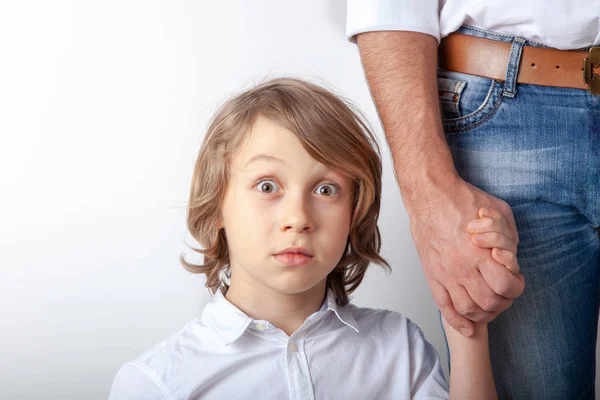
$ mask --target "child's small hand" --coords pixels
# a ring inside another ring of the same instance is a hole
[[[506,221],[503,215],[499,211],[482,208],[479,211],[480,218],[472,221],[467,225],[467,229],[472,235],[473,242],[480,248],[492,248],[492,258],[497,262],[503,265],[512,273],[516,276],[519,276],[519,267],[516,256],[517,250],[517,243],[511,238],[509,229]]]

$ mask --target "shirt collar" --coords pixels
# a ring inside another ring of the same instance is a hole
[[[334,312],[338,319],[343,323],[358,333],[359,332],[357,324],[348,307],[338,307],[332,290],[328,288],[326,298],[320,310],[321,311],[330,311]]]
[[[205,307],[200,318],[208,327],[212,328],[221,339],[225,345],[229,345],[242,336],[254,319],[248,316],[230,302],[219,288],[211,300]],[[348,307],[339,307],[335,301],[335,297],[331,289],[328,289],[325,299],[319,311],[310,316],[309,318],[321,318],[329,311],[333,312],[340,321],[357,332],[359,332],[357,324]]]

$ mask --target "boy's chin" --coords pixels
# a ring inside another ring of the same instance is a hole
[[[293,296],[298,295],[321,295],[325,292],[326,286],[326,277],[316,282],[309,282],[296,279],[294,282],[293,278],[286,282],[272,282],[271,288],[275,291],[283,295]]]

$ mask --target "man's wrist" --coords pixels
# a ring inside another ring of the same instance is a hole
[[[436,166],[429,166],[424,165],[420,168],[411,168],[411,172],[402,172],[395,168],[397,179],[405,206],[409,209],[418,204],[422,204],[425,199],[430,195],[434,195],[435,192],[455,190],[462,180],[453,165],[445,166],[441,163]]]

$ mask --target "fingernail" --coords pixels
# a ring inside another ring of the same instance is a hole
[[[470,334],[470,330],[464,327],[460,328],[460,331],[463,336],[468,337]]]
[[[481,210],[483,215],[485,216],[489,216],[491,215],[491,211],[490,210],[486,208],[482,208]]]
[[[502,256],[506,255],[506,251],[498,248],[496,248],[496,251],[498,255]]]
[[[476,241],[482,241],[484,239],[484,235],[482,234],[475,234],[474,237]]]

